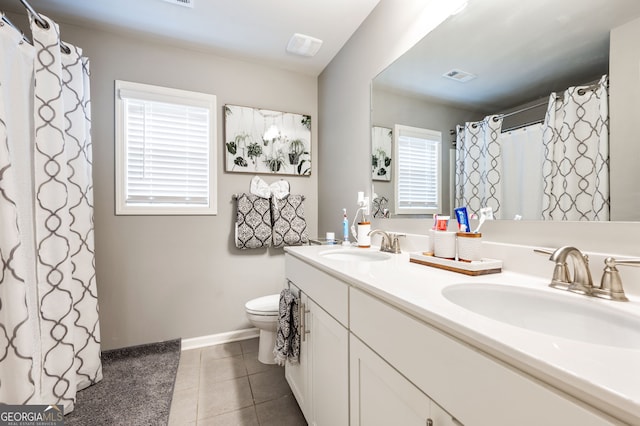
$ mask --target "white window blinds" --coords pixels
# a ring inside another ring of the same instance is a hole
[[[118,143],[120,164],[118,173],[122,183],[118,185],[120,214],[215,214],[215,192],[213,187],[215,174],[214,149],[213,139],[215,135],[215,96],[201,94],[117,81],[117,101],[120,111],[119,135],[121,139]]]
[[[438,213],[441,201],[440,165],[441,133],[434,131],[406,126],[397,125],[394,132],[396,140],[395,147],[396,166],[395,179],[396,214],[417,214]]]

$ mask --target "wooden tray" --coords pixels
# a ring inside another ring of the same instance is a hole
[[[415,253],[410,253],[410,262],[433,267],[472,276],[491,274],[502,272],[502,260],[489,259],[485,258],[479,261],[467,262],[440,258],[434,256],[430,256],[417,252]]]

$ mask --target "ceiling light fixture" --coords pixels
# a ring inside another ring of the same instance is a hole
[[[291,38],[288,43],[286,49],[288,53],[301,56],[312,57],[316,55],[322,45],[323,41],[319,39],[305,35],[297,33],[295,33]]]

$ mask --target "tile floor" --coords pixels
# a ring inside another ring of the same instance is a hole
[[[182,351],[177,374],[169,422],[169,426],[206,426],[210,425],[265,426],[273,425],[282,426],[303,426],[307,424],[284,377],[284,368],[276,365],[264,365],[257,360],[258,338],[237,342],[229,343],[198,349]]]

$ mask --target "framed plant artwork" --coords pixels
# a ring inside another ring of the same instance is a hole
[[[255,174],[260,173],[290,175],[307,176],[311,175],[311,116],[307,115],[232,105],[224,105],[225,131],[225,170],[229,172],[250,173]]]
[[[384,127],[372,126],[372,179],[378,181],[390,181],[391,179],[392,144],[393,134],[392,129]]]

